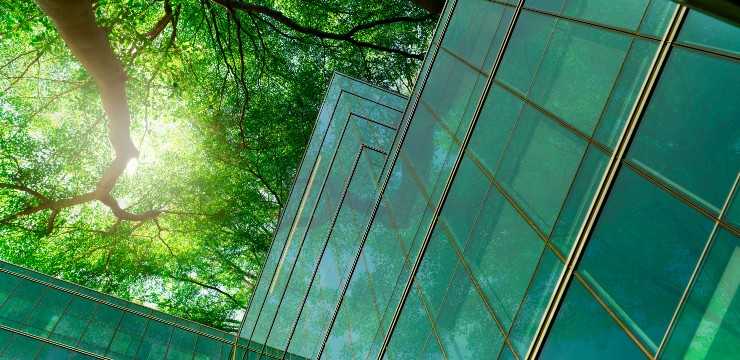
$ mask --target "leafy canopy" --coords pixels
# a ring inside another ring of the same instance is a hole
[[[61,30],[82,20],[53,13],[54,0],[37,0],[47,13],[31,2],[0,2],[0,255],[2,259],[131,300],[153,305],[164,311],[232,331],[250,295],[328,83],[333,71],[340,71],[405,93],[411,88],[436,17],[406,0],[377,2],[338,0],[310,1],[287,0],[240,2],[224,0],[180,1],[175,0],[75,1],[89,8],[127,78],[121,78],[121,96],[112,96],[103,78],[115,78],[114,67],[97,76],[73,47],[86,44]],[[139,156],[120,157],[120,148],[113,145],[121,123]],[[117,101],[130,111],[130,124],[115,119],[121,113],[107,112],[109,101]]]

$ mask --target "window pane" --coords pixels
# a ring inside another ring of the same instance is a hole
[[[711,221],[669,194],[623,166],[596,225],[578,269],[593,287],[599,289],[600,295],[612,306],[622,319],[647,345],[655,350],[660,342],[712,229]]]
[[[563,127],[534,108],[526,106],[520,118],[505,152],[499,169],[495,177],[506,191],[545,234],[549,233],[556,219],[586,148],[586,141]]]
[[[487,73],[491,70],[481,69],[488,56],[495,57],[499,50],[491,48],[501,46],[494,43],[499,32],[505,32],[508,26],[509,17],[505,16],[505,11],[511,8],[500,4],[480,0],[478,1],[461,1],[456,4],[455,11],[446,30],[443,42],[443,46],[447,48],[479,69]]]
[[[631,42],[630,36],[586,25],[560,20],[557,25],[530,91],[530,99],[588,136],[592,133],[608,97]]]
[[[658,42],[641,39],[635,39],[620,72],[598,125],[594,138],[612,150],[615,146],[630,115],[649,69],[658,49]]]
[[[476,125],[475,130],[472,135],[467,148],[482,164],[489,174],[494,174],[498,166],[500,159],[509,140],[517,118],[522,108],[523,102],[506,90],[494,83],[491,87]]]
[[[437,226],[433,233],[415,278],[427,304],[427,308],[432,318],[437,318],[437,314],[440,306],[447,292],[451,280],[456,268],[458,267],[459,259],[449,242],[450,241],[441,227]]]
[[[497,353],[503,344],[503,337],[465,270],[459,266],[435,323],[443,346],[449,358],[464,359],[483,359],[493,353]]]
[[[519,16],[513,33],[508,43],[500,66],[495,78],[523,95],[527,94],[534,75],[540,63],[541,58],[556,22],[554,17],[539,14],[526,11],[522,11]]]
[[[620,1],[606,0],[567,0],[561,14],[566,16],[616,27],[634,31],[638,26],[650,0],[624,0]]]
[[[716,214],[724,203],[740,168],[740,127],[737,122],[740,117],[740,62],[674,47],[664,69],[629,150],[628,159],[646,172],[680,193],[690,198]]]
[[[642,359],[647,358],[637,346],[599,304],[580,282],[574,279],[570,287],[542,349],[539,358],[544,360],[553,359],[592,359],[609,360]]]
[[[391,337],[386,353],[389,359],[407,359],[418,358],[422,351],[428,337],[432,336],[430,322],[416,287],[412,287],[409,293],[406,301],[402,309],[396,326]]]
[[[711,249],[704,261],[686,302],[684,303],[679,317],[661,355],[665,359],[730,359],[740,354],[740,342],[738,342],[738,331],[740,327],[740,296],[737,292],[740,282],[740,238],[720,227]]]
[[[462,251],[485,198],[490,182],[489,178],[482,171],[468,156],[464,156],[462,161],[455,176],[442,210],[440,216],[458,249]]]
[[[567,198],[558,218],[556,225],[550,237],[550,241],[558,248],[563,256],[568,256],[568,255],[585,218],[600,183],[609,160],[608,156],[596,147],[590,146],[579,169],[574,182],[570,190]]]
[[[509,333],[509,339],[514,348],[519,354],[520,358],[526,354],[534,337],[563,268],[563,264],[551,251],[546,248],[538,265],[534,278],[533,278],[518,312],[514,323]]]
[[[496,189],[492,188],[464,253],[465,260],[503,328],[508,329],[512,322],[533,274],[545,243],[532,228]]]
[[[679,35],[676,41],[722,51],[728,52],[736,55],[740,55],[740,44],[737,40],[740,36],[740,28],[735,25],[702,13],[695,10],[690,10],[683,24]]]

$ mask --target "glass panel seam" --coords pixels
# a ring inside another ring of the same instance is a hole
[[[98,359],[107,359],[106,357],[78,348],[71,346],[49,339],[45,338],[29,333],[0,324],[0,329],[16,334],[16,336],[22,336],[30,338],[43,343],[59,347],[89,356]]]

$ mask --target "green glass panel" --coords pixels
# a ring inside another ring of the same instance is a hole
[[[738,329],[740,329],[740,296],[737,292],[740,282],[740,238],[723,228],[719,228],[710,250],[689,293],[688,299],[682,306],[680,314],[667,341],[660,358],[665,359],[731,359],[740,354],[740,342],[738,342]]]
[[[566,0],[524,0],[524,6],[528,8],[537,9],[559,14],[563,5]]]
[[[508,346],[504,346],[498,359],[501,360],[517,360],[517,359],[513,354],[511,350]]]
[[[509,204],[498,190],[494,188],[490,192],[464,253],[464,257],[473,275],[503,328],[508,329],[512,322],[536,267],[545,243],[515,209]]]
[[[16,335],[2,354],[12,359],[19,360],[33,360],[40,350],[44,343],[41,341],[28,337],[20,335]]]
[[[188,351],[174,347],[170,347],[167,353],[166,360],[192,360],[194,355],[193,351]]]
[[[526,106],[523,111],[502,159],[500,167],[494,176],[505,190],[544,233],[550,233],[586,149],[587,142],[532,107]]]
[[[59,319],[61,315],[62,311],[41,305],[37,305],[31,314],[25,322],[27,324],[46,331],[51,331],[54,327]]]
[[[437,318],[438,310],[444,299],[451,280],[459,262],[459,258],[450,244],[450,241],[441,227],[437,226],[434,231],[428,245],[418,271],[415,277],[416,282],[422,293],[430,315],[433,319]]]
[[[658,42],[641,39],[635,39],[620,72],[598,125],[594,138],[610,149],[614,148],[632,111],[635,102],[644,82],[658,48]]]
[[[340,310],[336,319],[332,327],[332,331],[333,336],[330,335],[319,359],[344,359],[353,358],[356,356],[361,357],[363,355],[359,353],[355,355],[355,351],[356,343],[353,337],[353,332],[350,327],[348,315],[351,313],[343,306]]]
[[[630,36],[569,21],[559,21],[536,75],[529,97],[533,102],[541,106],[585,134],[590,135],[593,131],[619,72],[631,42]]]
[[[523,102],[506,90],[494,83],[491,87],[476,125],[475,130],[472,135],[467,148],[491,175],[495,173],[504,150],[508,142],[517,119],[522,108]]]
[[[149,360],[159,360],[164,359],[167,351],[167,345],[157,341],[145,338],[142,343],[137,354],[136,359]]]
[[[662,338],[712,229],[711,221],[682,202],[627,168],[622,167],[589,241],[578,268],[580,273],[606,302],[649,348],[655,351]]]
[[[198,339],[196,349],[196,353],[201,355],[205,355],[214,358],[218,359],[220,355],[222,344],[220,341],[209,338],[203,336],[199,336]]]
[[[177,328],[174,328],[174,330],[171,343],[174,345],[190,351],[194,350],[197,338],[197,336],[195,333]]]
[[[53,288],[48,288],[46,292],[41,299],[40,303],[59,309],[66,309],[68,305],[74,296],[71,294],[64,291]]]
[[[32,310],[35,304],[35,303],[13,296],[10,296],[5,302],[0,310],[0,316],[5,318],[11,320],[19,322],[23,322]]]
[[[121,319],[124,311],[110,306],[101,305],[98,308],[94,316],[93,315],[93,320],[102,323],[116,327]]]
[[[740,229],[740,186],[736,185],[733,196],[733,199],[730,201],[729,206],[724,215],[723,219],[728,222],[736,228]]]
[[[143,334],[146,328],[148,320],[147,318],[128,312],[125,312],[121,321],[119,328],[126,331],[141,335]]]
[[[21,279],[17,277],[4,272],[0,272],[0,290],[7,293],[11,293],[16,287],[20,283]]]
[[[110,351],[112,351],[133,358],[136,354],[142,339],[142,337],[137,335],[132,334],[127,332],[118,330],[115,335],[110,347]]]
[[[503,5],[486,1],[462,1],[457,3],[456,7],[446,31],[442,44],[463,59],[467,61],[475,67],[483,71],[482,66],[488,55],[496,57],[497,51],[489,53],[494,37],[500,32],[505,32],[508,26],[504,12],[508,7]]]
[[[563,256],[568,256],[568,255],[590,207],[594,196],[602,180],[604,172],[609,160],[609,156],[594,146],[589,146],[584,158],[561,211],[556,224],[550,237],[551,242],[556,246]]]
[[[151,320],[148,325],[145,333],[145,337],[157,340],[165,343],[169,342],[173,329],[172,325],[168,325],[157,321]]]
[[[502,17],[492,41],[482,69],[484,73],[489,74],[493,71],[493,67],[502,47],[503,41],[506,36],[509,25],[510,26],[515,10],[513,7],[505,7]],[[509,2],[515,4],[515,0]]]
[[[104,348],[108,348],[111,341],[115,332],[115,328],[103,325],[97,324],[93,324],[88,327],[84,335],[83,336],[82,341],[90,344],[98,346]]]
[[[714,50],[718,50],[736,55],[740,55],[740,42],[736,39],[740,38],[740,27],[695,10],[690,10],[685,19],[678,37],[677,42],[685,43],[702,47]]]
[[[740,166],[740,126],[736,126],[740,117],[740,62],[679,48],[674,48],[661,75],[627,155],[628,159],[647,173],[718,215],[737,176],[737,170]]]
[[[441,348],[436,338],[433,334],[430,334],[423,352],[420,359],[445,359]]]
[[[53,333],[70,338],[75,340],[80,339],[88,324],[89,320],[82,318],[76,316],[69,313],[65,313],[61,318],[56,326],[53,331]]]
[[[647,359],[638,347],[578,281],[574,280],[571,284],[562,305],[552,326],[540,354],[539,359],[547,360],[552,359],[597,359],[604,360]]]
[[[543,53],[555,26],[557,20],[553,17],[527,11],[522,11],[519,16],[516,25],[506,48],[502,61],[496,74],[495,79],[510,87],[522,95],[526,95],[539,66]]]
[[[563,268],[563,264],[547,247],[541,258],[534,276],[528,288],[513,325],[509,333],[509,340],[521,359],[526,354],[535,335]]]
[[[412,287],[404,304],[397,323],[390,340],[386,353],[389,359],[407,359],[418,358],[422,352],[428,337],[431,332],[431,325],[428,316],[416,287]]]
[[[464,117],[469,107],[475,107],[483,89],[486,79],[472,68],[453,57],[442,49],[437,56],[441,65],[438,69],[435,65],[422,94],[422,100],[452,133],[457,133],[459,128],[466,129],[470,121],[470,117]],[[440,89],[433,89],[436,85]],[[443,84],[441,78],[445,78]],[[452,59],[447,61],[448,57]]]
[[[82,297],[77,296],[72,299],[70,304],[66,311],[84,318],[88,319],[92,317],[99,303]]]
[[[471,230],[486,196],[487,191],[490,184],[490,180],[483,172],[468,156],[464,156],[460,164],[445,202],[440,216],[458,249],[462,250],[466,243]]]
[[[35,360],[50,360],[69,359],[73,353],[72,351],[48,344],[46,344],[39,353]]]
[[[562,11],[562,15],[574,18],[633,31],[635,31],[640,23],[650,0],[625,0],[621,1],[603,0],[567,0]]]
[[[498,352],[503,343],[503,337],[470,279],[467,272],[458,267],[447,295],[435,323],[437,331],[448,358],[467,359],[478,359],[485,358],[491,354]]]
[[[662,38],[666,31],[673,15],[678,5],[676,2],[667,0],[651,0],[638,31],[641,34],[652,36],[658,38]]]
[[[13,291],[13,296],[17,296],[22,298],[36,302],[43,295],[47,288],[46,286],[30,280],[23,280],[16,288],[14,292]]]

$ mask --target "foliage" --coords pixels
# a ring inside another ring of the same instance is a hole
[[[107,203],[91,200],[72,205],[28,212],[46,200],[57,202],[94,191],[114,156],[98,86],[59,37],[54,23],[32,2],[0,2],[0,217],[0,255],[3,259],[128,299],[155,305],[164,311],[229,330],[247,303],[312,126],[332,71],[339,71],[400,91],[409,91],[435,19],[406,0],[376,2],[327,0],[310,2],[283,0],[242,3],[220,0],[207,1],[101,0],[92,4],[98,25],[103,28],[128,77],[126,89],[131,118],[131,139],[141,153],[117,179],[110,194],[126,213],[152,215],[135,221],[118,217]],[[256,10],[238,8],[253,5]]]

